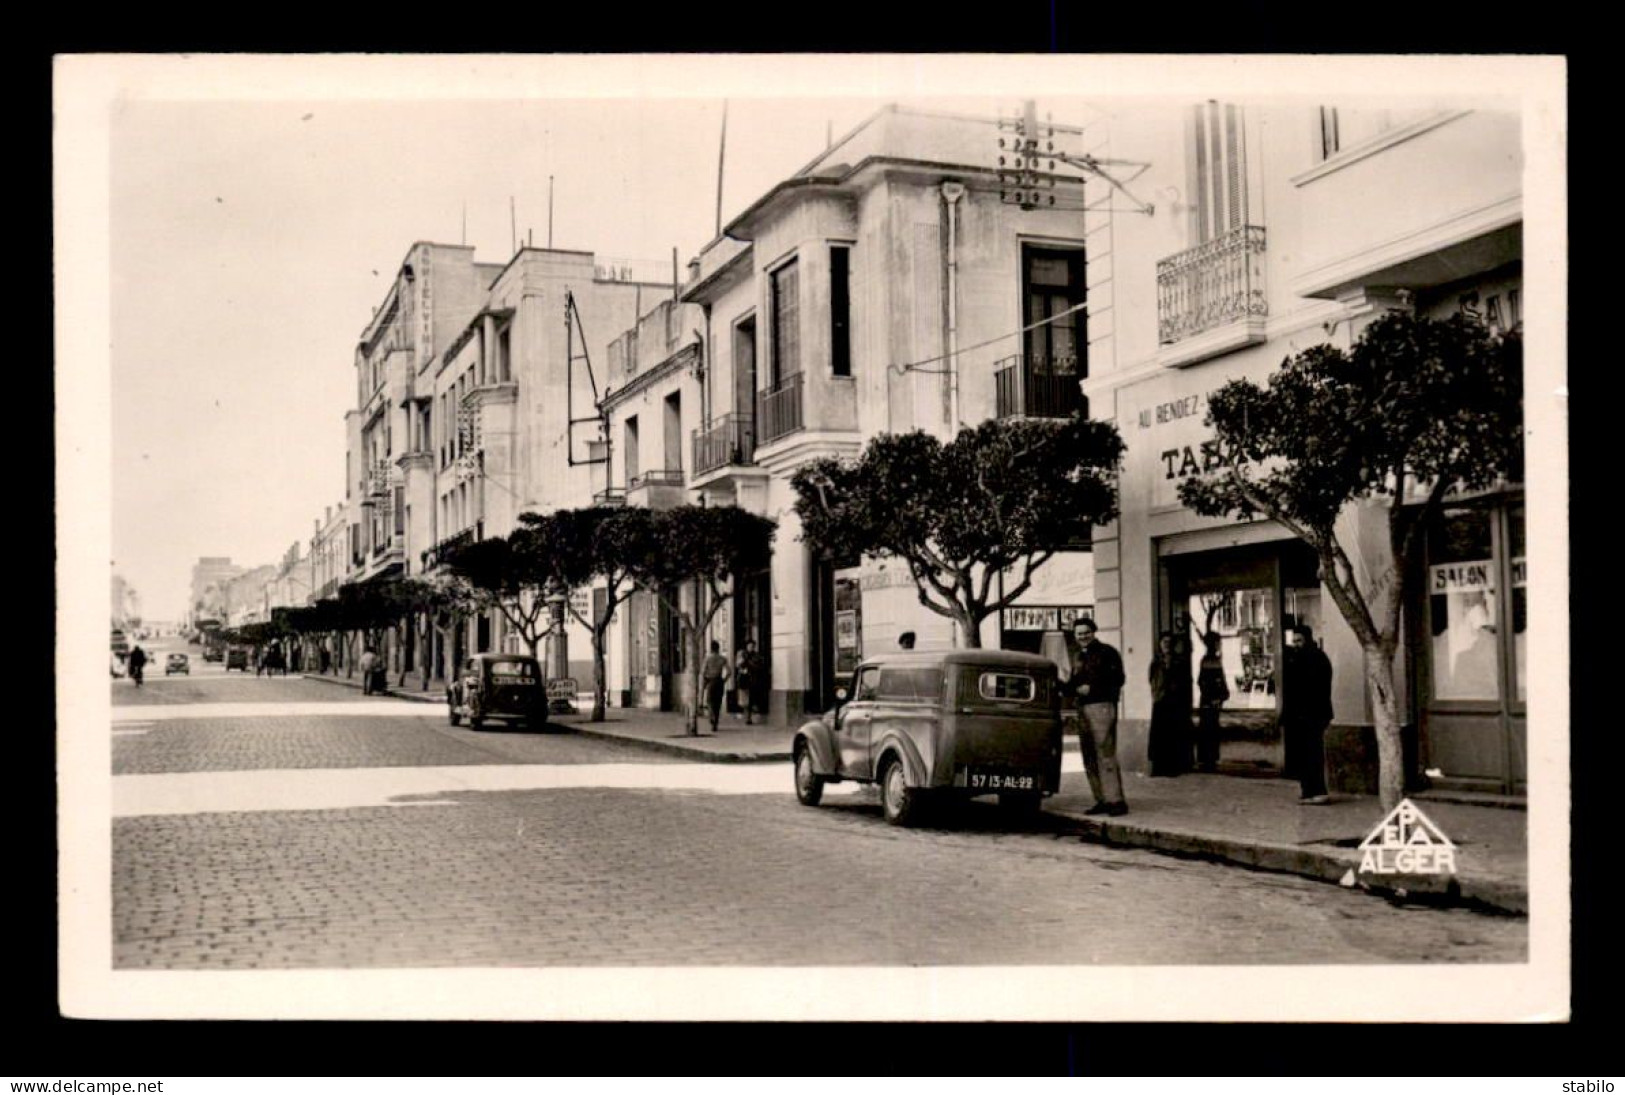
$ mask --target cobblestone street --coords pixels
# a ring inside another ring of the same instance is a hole
[[[1064,818],[1043,817],[1023,824],[980,802],[916,831],[887,827],[872,793],[835,787],[817,811],[794,802],[787,765],[699,765],[573,734],[453,729],[433,704],[397,714],[388,699],[342,697],[312,682],[229,679],[158,689],[115,691],[115,801],[112,844],[114,960],[119,969],[519,966],[1193,964],[1512,962],[1525,958],[1527,922],[1455,909],[1403,908],[1306,880],[1081,843]],[[174,793],[181,806],[144,806],[183,786],[214,785],[214,797]],[[198,719],[174,701],[213,705]]]

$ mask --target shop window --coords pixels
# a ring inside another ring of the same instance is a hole
[[[1484,509],[1454,508],[1444,511],[1433,536],[1427,578],[1434,699],[1452,701],[1496,701],[1501,697],[1496,637],[1498,610],[1496,599],[1497,585],[1490,512]]]

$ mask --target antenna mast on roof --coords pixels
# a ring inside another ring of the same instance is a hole
[[[716,202],[715,236],[721,236],[721,220],[727,116],[727,100],[724,98],[719,150]]]

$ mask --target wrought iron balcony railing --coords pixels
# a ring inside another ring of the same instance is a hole
[[[697,474],[703,474],[728,465],[748,465],[754,462],[755,438],[755,420],[751,414],[726,414],[715,420],[709,428],[693,431],[694,468]]]
[[[757,394],[757,421],[759,428],[758,440],[760,444],[765,444],[804,427],[803,402],[803,376],[798,373],[785,378],[775,387]]]
[[[1240,320],[1268,315],[1264,278],[1265,229],[1259,226],[1242,226],[1210,241],[1159,261],[1157,268],[1159,342],[1165,345]]]
[[[1077,413],[1087,414],[1087,402],[1081,391],[1079,362],[1076,355],[1046,356],[1019,354],[995,362],[996,418],[1068,418]]]

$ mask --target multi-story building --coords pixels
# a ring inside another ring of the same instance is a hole
[[[951,623],[921,607],[905,568],[895,560],[820,558],[800,542],[790,478],[798,467],[820,457],[854,458],[873,435],[922,429],[948,439],[962,426],[995,417],[1065,417],[1085,407],[1078,382],[1112,363],[1112,212],[1082,207],[1083,188],[1063,183],[1056,202],[1021,203],[1000,183],[1000,120],[887,108],[747,207],[692,263],[682,299],[700,305],[704,316],[705,366],[689,487],[712,504],[734,503],[778,521],[772,567],[761,575],[741,576],[731,621],[716,637],[733,650],[752,637],[771,662],[771,719],[792,721],[831,702],[835,680],[868,651],[893,649],[901,631],[915,631],[923,649],[955,643]],[[1087,551],[1055,555],[1018,605],[984,626],[983,644],[1039,649],[1044,628],[1092,605],[1092,571]],[[1102,154],[1108,136],[1103,126],[1055,126],[1056,136],[1075,152]]]
[[[405,445],[395,460],[400,486],[391,505],[404,574],[433,572],[446,548],[466,540],[509,534],[521,513],[587,506],[607,486],[605,444],[598,408],[609,341],[636,320],[642,302],[674,288],[607,275],[591,253],[524,247],[504,266],[475,265],[483,289],[427,357],[417,358],[399,410]],[[520,649],[521,642],[499,615],[479,614],[457,633],[426,635],[435,674],[470,650]],[[567,621],[557,656],[579,680],[591,675],[586,631]]]
[[[712,417],[704,401],[710,389],[703,381],[703,308],[668,299],[662,301],[608,347],[607,390],[601,403],[609,435],[608,489],[598,495],[598,501],[661,510],[696,500],[687,488],[698,467],[689,446],[698,424]],[[685,702],[690,684],[684,671],[689,654],[679,621],[655,590],[638,589],[619,610],[608,640],[606,672],[611,692],[622,705],[666,709]],[[748,445],[748,417],[735,441]],[[692,590],[670,590],[667,597],[690,598]],[[713,625],[718,632],[727,633],[724,614]]]
[[[210,619],[224,621],[225,617],[222,597],[223,583],[241,573],[242,569],[232,564],[230,557],[200,557],[191,572],[188,624],[196,624],[199,620]]]
[[[271,618],[276,609],[303,606],[310,600],[311,584],[311,570],[309,560],[303,556],[303,546],[296,540],[285,553],[265,591],[265,606],[267,618]]]
[[[1165,110],[1125,112],[1110,119],[1120,149],[1151,166],[1135,188],[1159,198],[1154,217],[1120,217],[1115,230],[1116,363],[1098,362],[1083,385],[1094,416],[1115,420],[1127,443],[1119,523],[1095,535],[1096,614],[1104,638],[1120,647],[1128,667],[1121,749],[1130,761],[1142,757],[1151,701],[1144,671],[1161,630],[1218,630],[1232,683],[1224,756],[1234,762],[1278,766],[1282,748],[1275,729],[1282,627],[1297,620],[1312,623],[1334,665],[1336,718],[1327,744],[1334,776],[1346,786],[1368,785],[1376,766],[1359,643],[1322,589],[1313,552],[1275,522],[1203,519],[1179,505],[1177,485],[1216,458],[1204,418],[1208,394],[1233,377],[1265,381],[1287,355],[1324,342],[1346,347],[1382,310],[1399,307],[1437,316],[1465,309],[1504,329],[1520,323],[1522,235],[1520,118],[1514,113],[1472,104],[1394,103],[1389,110],[1327,103],[1266,103],[1194,102],[1178,117]],[[1420,765],[1442,778],[1480,789],[1520,792],[1525,778],[1524,543],[1522,486],[1517,484],[1473,498],[1453,499],[1428,541],[1427,579],[1407,603],[1405,722],[1419,735]],[[1386,534],[1386,512],[1368,507],[1347,514],[1347,544]]]
[[[307,554],[309,595],[307,599],[310,603],[335,597],[350,571],[349,522],[345,504],[341,502],[336,506],[325,507],[323,518],[313,521],[313,533]]]

